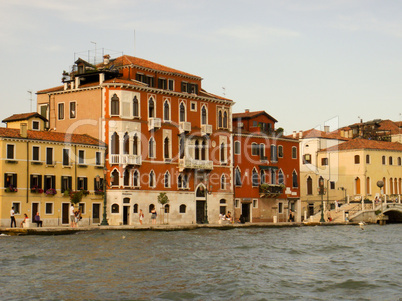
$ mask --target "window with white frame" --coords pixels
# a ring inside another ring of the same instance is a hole
[[[33,146],[32,149],[32,161],[39,161],[40,159],[40,147],[38,146]]]
[[[76,109],[76,102],[70,102],[70,119],[72,119],[76,118],[77,114]]]
[[[13,144],[7,144],[6,148],[7,150],[7,159],[11,160],[15,159],[15,145]]]
[[[297,159],[297,147],[293,146],[292,149],[292,159]]]
[[[58,106],[58,120],[64,120],[64,103],[59,103]]]
[[[240,155],[241,153],[241,145],[240,141],[235,141],[234,144],[234,154],[236,155]]]

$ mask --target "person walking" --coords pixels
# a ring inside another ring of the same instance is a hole
[[[75,227],[75,213],[73,204],[71,204],[70,209],[70,217],[71,227]]]
[[[11,229],[13,227],[13,223],[15,228],[16,228],[16,224],[15,215],[14,206],[12,206],[12,209],[10,211],[11,227],[10,225]]]
[[[140,209],[139,214],[139,221],[142,226],[143,223],[144,215],[142,209]]]

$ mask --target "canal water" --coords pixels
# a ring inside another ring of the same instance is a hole
[[[229,230],[201,229],[190,231],[159,232],[155,231],[94,231],[62,236],[0,236],[0,300],[402,300],[402,246],[401,225],[367,225],[363,231],[357,226],[347,226],[280,228],[240,228]]]

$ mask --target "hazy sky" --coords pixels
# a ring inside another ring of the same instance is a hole
[[[235,101],[234,112],[249,110],[265,110],[279,121],[277,125],[283,127],[287,133],[313,128],[329,120],[339,120],[340,126],[357,122],[359,117],[366,121],[376,118],[402,120],[402,1],[340,0],[301,0],[285,1],[221,0],[185,1],[89,0],[83,1],[33,0],[0,1],[0,42],[1,67],[0,78],[1,120],[12,114],[30,111],[29,90],[33,91],[34,111],[36,107],[36,91],[60,85],[62,71],[70,69],[78,52],[83,59],[87,59],[87,51],[96,49],[100,52],[103,47],[106,53],[122,53],[146,59],[202,77],[204,90],[219,95],[225,95]]]

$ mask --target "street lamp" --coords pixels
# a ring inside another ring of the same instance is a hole
[[[384,186],[384,182],[381,180],[380,180],[376,183],[377,185],[380,189],[380,197],[381,207],[380,224],[381,225],[385,224],[385,220],[383,220],[383,207],[382,196],[383,192],[382,187]]]
[[[206,177],[206,183],[205,200],[206,200],[205,209],[204,222],[202,223],[207,224],[209,223],[208,218],[207,201],[208,203],[208,195],[212,194],[212,184],[208,190],[209,182],[209,174],[207,174]]]
[[[323,196],[325,193],[324,184],[324,180],[321,176],[319,179],[319,195],[321,195],[321,207],[322,205],[321,216],[320,223],[325,222],[324,215],[323,197]]]
[[[107,219],[106,207],[107,207],[106,188],[107,185],[110,188],[106,180],[107,171],[106,165],[103,170],[104,177],[103,178],[103,217],[102,221],[100,225],[102,226],[106,226],[109,225]],[[100,183],[100,177],[98,174],[96,177],[96,182],[99,183]],[[111,176],[111,181],[113,181],[113,176]]]

